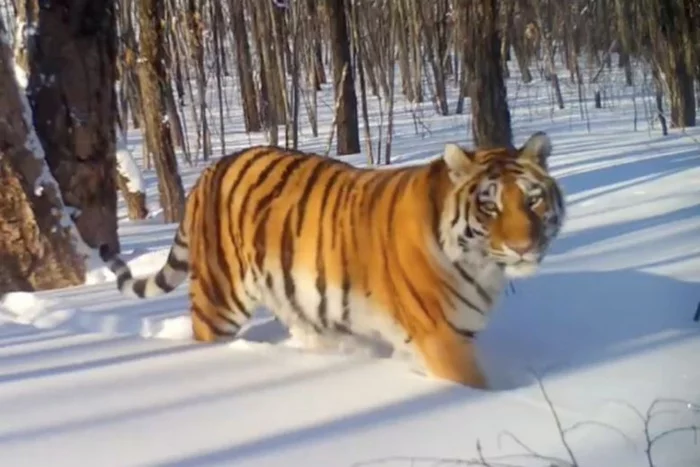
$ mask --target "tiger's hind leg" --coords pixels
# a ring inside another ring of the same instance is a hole
[[[232,339],[250,318],[253,304],[236,299],[234,309],[207,293],[207,289],[198,278],[192,278],[189,291],[190,299],[190,311],[193,336],[195,340],[205,342],[213,342]]]

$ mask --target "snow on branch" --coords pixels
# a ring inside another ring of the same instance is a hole
[[[126,144],[125,136],[123,135],[117,139],[116,155],[117,163],[117,169],[120,175],[126,180],[127,190],[132,193],[145,193],[145,183],[139,168]]]

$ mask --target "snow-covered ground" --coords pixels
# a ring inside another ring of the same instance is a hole
[[[515,292],[505,295],[489,327],[478,339],[486,370],[497,390],[479,391],[427,378],[412,371],[409,363],[362,354],[322,354],[298,349],[286,342],[286,333],[266,315],[262,315],[232,344],[204,345],[191,342],[185,285],[168,296],[145,301],[120,297],[110,274],[98,269],[90,274],[91,285],[36,294],[12,293],[0,305],[0,466],[198,466],[203,465],[348,467],[353,465],[412,466],[457,465],[483,456],[485,465],[538,466],[559,465],[554,457],[582,466],[646,466],[694,466],[700,465],[698,434],[683,428],[700,425],[700,376],[700,324],[691,320],[700,299],[700,131],[694,129],[662,137],[658,125],[649,129],[650,98],[642,99],[639,88],[625,88],[617,77],[604,80],[605,108],[593,109],[591,88],[586,88],[586,108],[579,106],[576,87],[563,77],[566,109],[554,109],[548,83],[518,84],[516,73],[508,88],[517,144],[536,130],[548,131],[555,145],[551,166],[567,192],[569,222],[537,277],[515,282]],[[395,163],[416,163],[438,154],[447,141],[470,144],[469,115],[436,116],[429,102],[417,107],[397,101],[393,157]],[[125,255],[137,274],[155,271],[165,260],[175,226],[161,224],[154,171],[143,173],[154,218],[130,223],[121,204],[120,235]],[[243,132],[237,90],[227,87],[226,150],[265,140]],[[331,120],[332,90],[327,86],[319,97],[320,135],[314,139],[304,121],[301,148],[324,151]],[[138,130],[129,130],[128,145],[140,162],[142,141]],[[204,165],[180,166],[188,190]],[[376,99],[369,99],[375,139],[380,116]],[[653,446],[648,457],[644,417],[654,408],[647,430]],[[220,154],[218,125],[212,124],[214,152]],[[211,118],[219,116],[211,90]],[[562,431],[576,461],[562,443]],[[186,125],[194,142],[192,119]],[[349,158],[363,164],[364,154]],[[534,375],[540,374],[544,393]]]

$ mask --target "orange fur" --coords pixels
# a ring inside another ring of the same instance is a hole
[[[391,169],[363,169],[329,158],[264,146],[245,149],[224,158],[205,170],[192,190],[166,266],[151,278],[133,279],[126,266],[118,257],[102,252],[118,279],[119,288],[143,297],[172,291],[189,267],[192,326],[195,339],[210,342],[235,335],[259,305],[267,307],[289,328],[331,340],[342,334],[378,335],[395,346],[407,345],[421,357],[429,374],[482,389],[488,385],[477,362],[473,337],[482,327],[504,284],[503,267],[488,256],[502,244],[516,249],[536,245],[544,231],[539,218],[549,209],[546,205],[524,209],[524,193],[518,186],[521,169],[549,184],[550,190],[559,190],[543,168],[528,167],[528,145],[519,150],[508,148],[470,152],[452,147],[450,154],[426,164]],[[454,227],[463,204],[469,207],[461,217],[471,216],[489,232],[488,247],[469,246],[454,254]],[[476,187],[490,176],[499,179],[503,211],[497,216],[480,211]]]

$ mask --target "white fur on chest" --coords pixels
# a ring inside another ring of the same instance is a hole
[[[453,292],[450,298],[451,308],[445,312],[454,327],[475,332],[481,331],[486,327],[490,313],[503,290],[505,285],[505,276],[502,268],[487,256],[478,250],[465,251],[455,243],[446,243],[444,247],[446,251],[442,250],[433,242],[428,241],[427,245],[434,259],[446,274],[451,278],[457,292],[462,297],[455,297]]]

